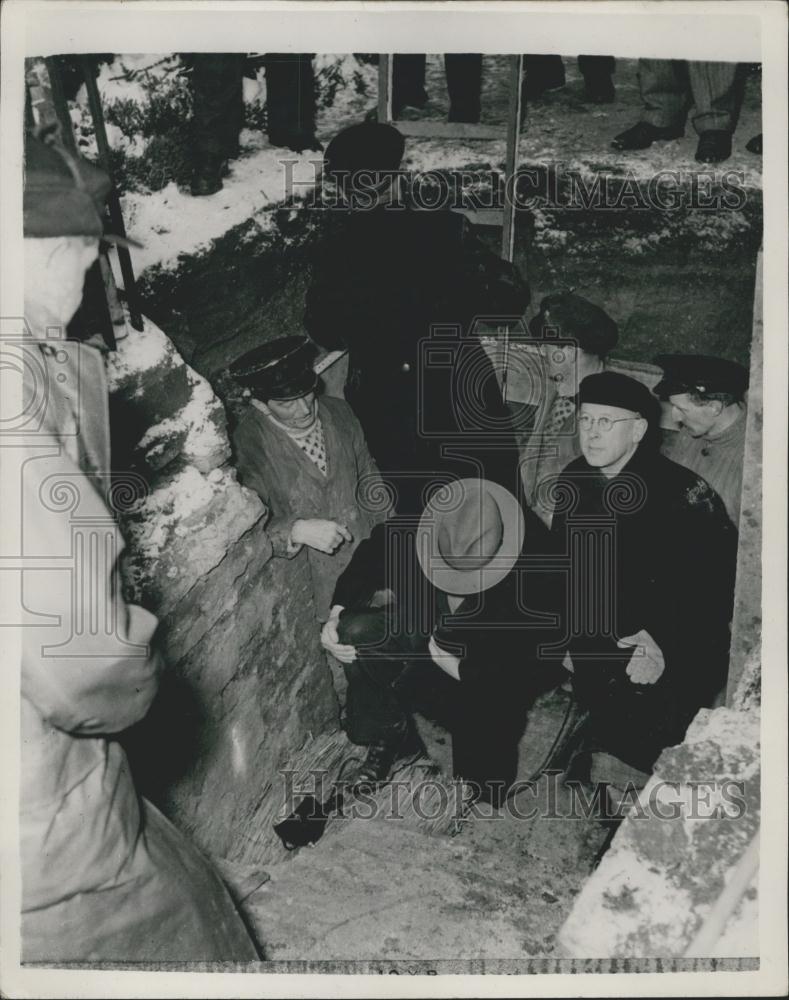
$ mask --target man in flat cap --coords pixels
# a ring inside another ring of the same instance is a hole
[[[618,373],[604,372],[586,377],[580,385],[578,422],[581,456],[567,466],[556,485],[557,504],[551,531],[555,554],[569,559],[567,572],[558,575],[546,601],[562,609],[561,640],[554,646],[554,656],[567,650],[575,697],[589,715],[583,750],[591,754],[593,779],[616,782],[623,777],[643,784],[662,748],[680,742],[697,709],[710,705],[726,681],[737,537],[719,496],[700,477],[657,452],[658,402],[644,384]]]
[[[334,180],[350,208],[335,238],[322,245],[307,295],[305,326],[313,339],[327,349],[348,348],[349,369],[345,395],[360,420],[373,455],[386,480],[397,490],[397,511],[420,514],[429,484],[466,476],[483,476],[514,492],[518,487],[518,454],[513,428],[492,366],[473,328],[476,317],[491,317],[494,323],[516,322],[529,302],[528,288],[514,267],[486,249],[463,217],[446,209],[416,211],[404,198],[398,169],[405,149],[403,136],[390,125],[369,122],[348,128],[335,137],[326,150],[324,176]]]
[[[585,376],[604,371],[607,357],[618,341],[618,325],[602,308],[582,296],[569,292],[556,292],[542,299],[539,312],[529,323],[530,337],[539,342],[544,373],[543,394],[536,412],[534,429],[524,446],[524,456],[521,466],[526,502],[549,528],[553,511],[551,486],[559,472],[581,453],[577,430],[576,393]]]
[[[697,355],[663,354],[654,360],[664,371],[663,377],[654,390],[658,397],[671,403],[674,418],[682,425],[678,433],[665,436],[664,453],[673,460],[702,476],[721,497],[734,526],[739,528],[747,408],[745,400],[748,384],[748,372],[740,364],[721,358]]]
[[[65,339],[65,329],[80,304],[85,273],[98,254],[104,200],[111,186],[106,173],[59,147],[30,138],[26,141],[24,207],[25,317],[33,336],[22,345],[31,418],[23,440],[23,551],[40,567],[23,572],[24,603],[34,621],[22,628],[21,711],[21,777],[22,957],[26,962],[138,962],[255,960],[258,952],[219,877],[197,849],[148,802],[138,796],[118,734],[143,718],[156,696],[161,660],[153,642],[158,620],[148,611],[123,600],[119,564],[123,543],[111,509],[109,437],[106,384],[102,356],[89,345]],[[72,566],[77,539],[72,530],[79,524],[85,547],[95,544],[102,554],[85,567],[83,590],[81,574],[40,570],[41,564]],[[63,504],[64,488],[79,510],[73,521]]]
[[[273,515],[266,527],[275,555],[291,559],[305,547],[309,558],[317,616],[322,623],[328,618],[334,585],[351,558],[355,548],[389,512],[389,498],[366,444],[360,424],[345,401],[320,394],[319,379],[313,368],[316,346],[303,336],[289,336],[275,339],[243,355],[229,369],[238,383],[250,391],[251,399],[234,432],[233,443],[241,482],[256,491]]]

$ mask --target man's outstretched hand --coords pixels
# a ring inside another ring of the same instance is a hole
[[[332,554],[345,542],[350,542],[354,539],[346,526],[330,520],[322,519],[299,519],[294,522],[291,531],[290,540],[293,545],[305,545],[327,554]]]
[[[357,652],[354,646],[340,643],[337,628],[340,614],[343,609],[343,606],[335,605],[331,609],[329,618],[322,628],[320,639],[323,647],[342,663],[352,663],[357,657]]]
[[[636,647],[626,669],[627,674],[633,683],[642,684],[654,684],[663,674],[665,667],[664,657],[660,648],[650,634],[646,630],[642,629],[633,635],[624,637],[618,641],[617,645],[621,648]]]

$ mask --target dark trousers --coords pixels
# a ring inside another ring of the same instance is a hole
[[[593,85],[602,80],[609,79],[613,74],[615,70],[615,58],[612,56],[600,56],[580,55],[577,57],[578,67],[587,85],[595,86]]]
[[[450,104],[449,121],[474,122],[479,121],[481,106],[482,56],[478,54],[446,54],[444,60]],[[405,105],[421,107],[428,101],[425,85],[426,56],[422,54],[394,55],[392,77],[392,102],[393,118],[398,118]]]
[[[565,81],[564,61],[560,55],[544,54],[526,54],[524,58],[524,68],[526,93],[538,94],[542,91],[562,86]],[[615,58],[611,56],[601,56],[579,55],[578,66],[587,86],[592,87],[611,77],[615,69]]]
[[[395,608],[343,610],[338,631],[340,640],[357,646],[358,659],[344,667],[348,683],[345,726],[350,741],[364,746],[380,740],[396,740],[406,731],[411,713],[417,711],[452,733],[453,774],[477,786],[484,797],[498,805],[517,776],[518,743],[525,727],[526,715],[535,694],[528,682],[528,674],[519,663],[493,663],[480,677],[458,681],[446,674],[429,657],[426,637],[401,628]]]
[[[663,680],[651,685],[633,683],[626,674],[627,657],[608,660],[583,660],[574,657],[573,692],[580,707],[590,712],[586,740],[587,749],[604,751],[640,770],[650,772],[663,749],[681,742],[692,719],[704,702],[703,696],[677,684]]]
[[[198,158],[212,157],[218,159],[232,158],[238,154],[238,142],[244,116],[242,81],[246,55],[233,53],[192,53],[186,59],[192,68],[193,124],[195,150]]]
[[[300,133],[313,134],[315,129],[316,101],[315,82],[311,55],[294,53],[268,53],[265,58],[265,70],[267,95],[268,135],[274,139],[278,136]]]
[[[694,107],[692,122],[697,133],[713,130],[734,131],[742,97],[742,89],[737,63],[673,60],[639,59],[638,75],[643,105],[642,120],[659,127],[683,126],[691,103]]]

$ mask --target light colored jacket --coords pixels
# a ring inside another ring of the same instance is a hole
[[[323,396],[318,399],[318,414],[322,422],[327,460],[327,476],[323,474],[286,432],[251,404],[241,418],[233,436],[237,467],[243,484],[255,490],[271,511],[271,518],[266,527],[275,555],[291,558],[299,552],[287,543],[296,519],[327,519],[346,525],[354,539],[351,543],[344,543],[332,556],[308,547],[317,617],[323,622],[327,618],[336,581],[349,562],[358,543],[369,536],[373,526],[386,518],[391,506],[389,494],[368,449],[361,426],[345,400]]]
[[[22,554],[42,568],[24,570],[22,596],[29,623],[22,629],[22,761],[20,818],[22,873],[22,942],[25,961],[112,960],[126,961],[252,959],[257,955],[221,881],[200,854],[154,807],[137,796],[124,750],[112,737],[144,717],[157,692],[159,659],[149,646],[158,622],[152,613],[123,601],[118,565],[123,543],[112,512],[106,387],[101,355],[85,345],[63,340],[55,345],[61,355],[31,343],[29,352],[47,378],[37,388],[46,407],[41,427],[26,440],[26,460],[22,467]]]

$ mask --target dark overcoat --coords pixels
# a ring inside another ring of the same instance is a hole
[[[521,317],[529,301],[528,287],[515,268],[486,248],[463,217],[447,211],[380,208],[366,212],[352,212],[321,248],[307,296],[305,326],[312,338],[326,349],[349,349],[349,371],[345,394],[361,422],[372,453],[385,477],[398,487],[398,511],[422,511],[424,485],[438,479],[480,475],[496,481],[517,495],[519,488],[517,445],[491,361],[474,332],[476,318]]]
[[[719,496],[697,474],[642,446],[620,473],[608,480],[581,457],[570,463],[558,479],[551,536],[556,557],[566,556],[568,569],[554,577],[553,604],[562,610],[562,627],[556,638],[569,649],[574,666],[573,686],[580,701],[592,710],[595,731],[605,750],[644,770],[650,769],[662,747],[681,741],[688,723],[699,708],[711,704],[726,680],[738,536]],[[666,665],[660,680],[651,686],[632,683],[625,673],[631,652],[618,648],[616,639],[647,631],[662,650]]]

